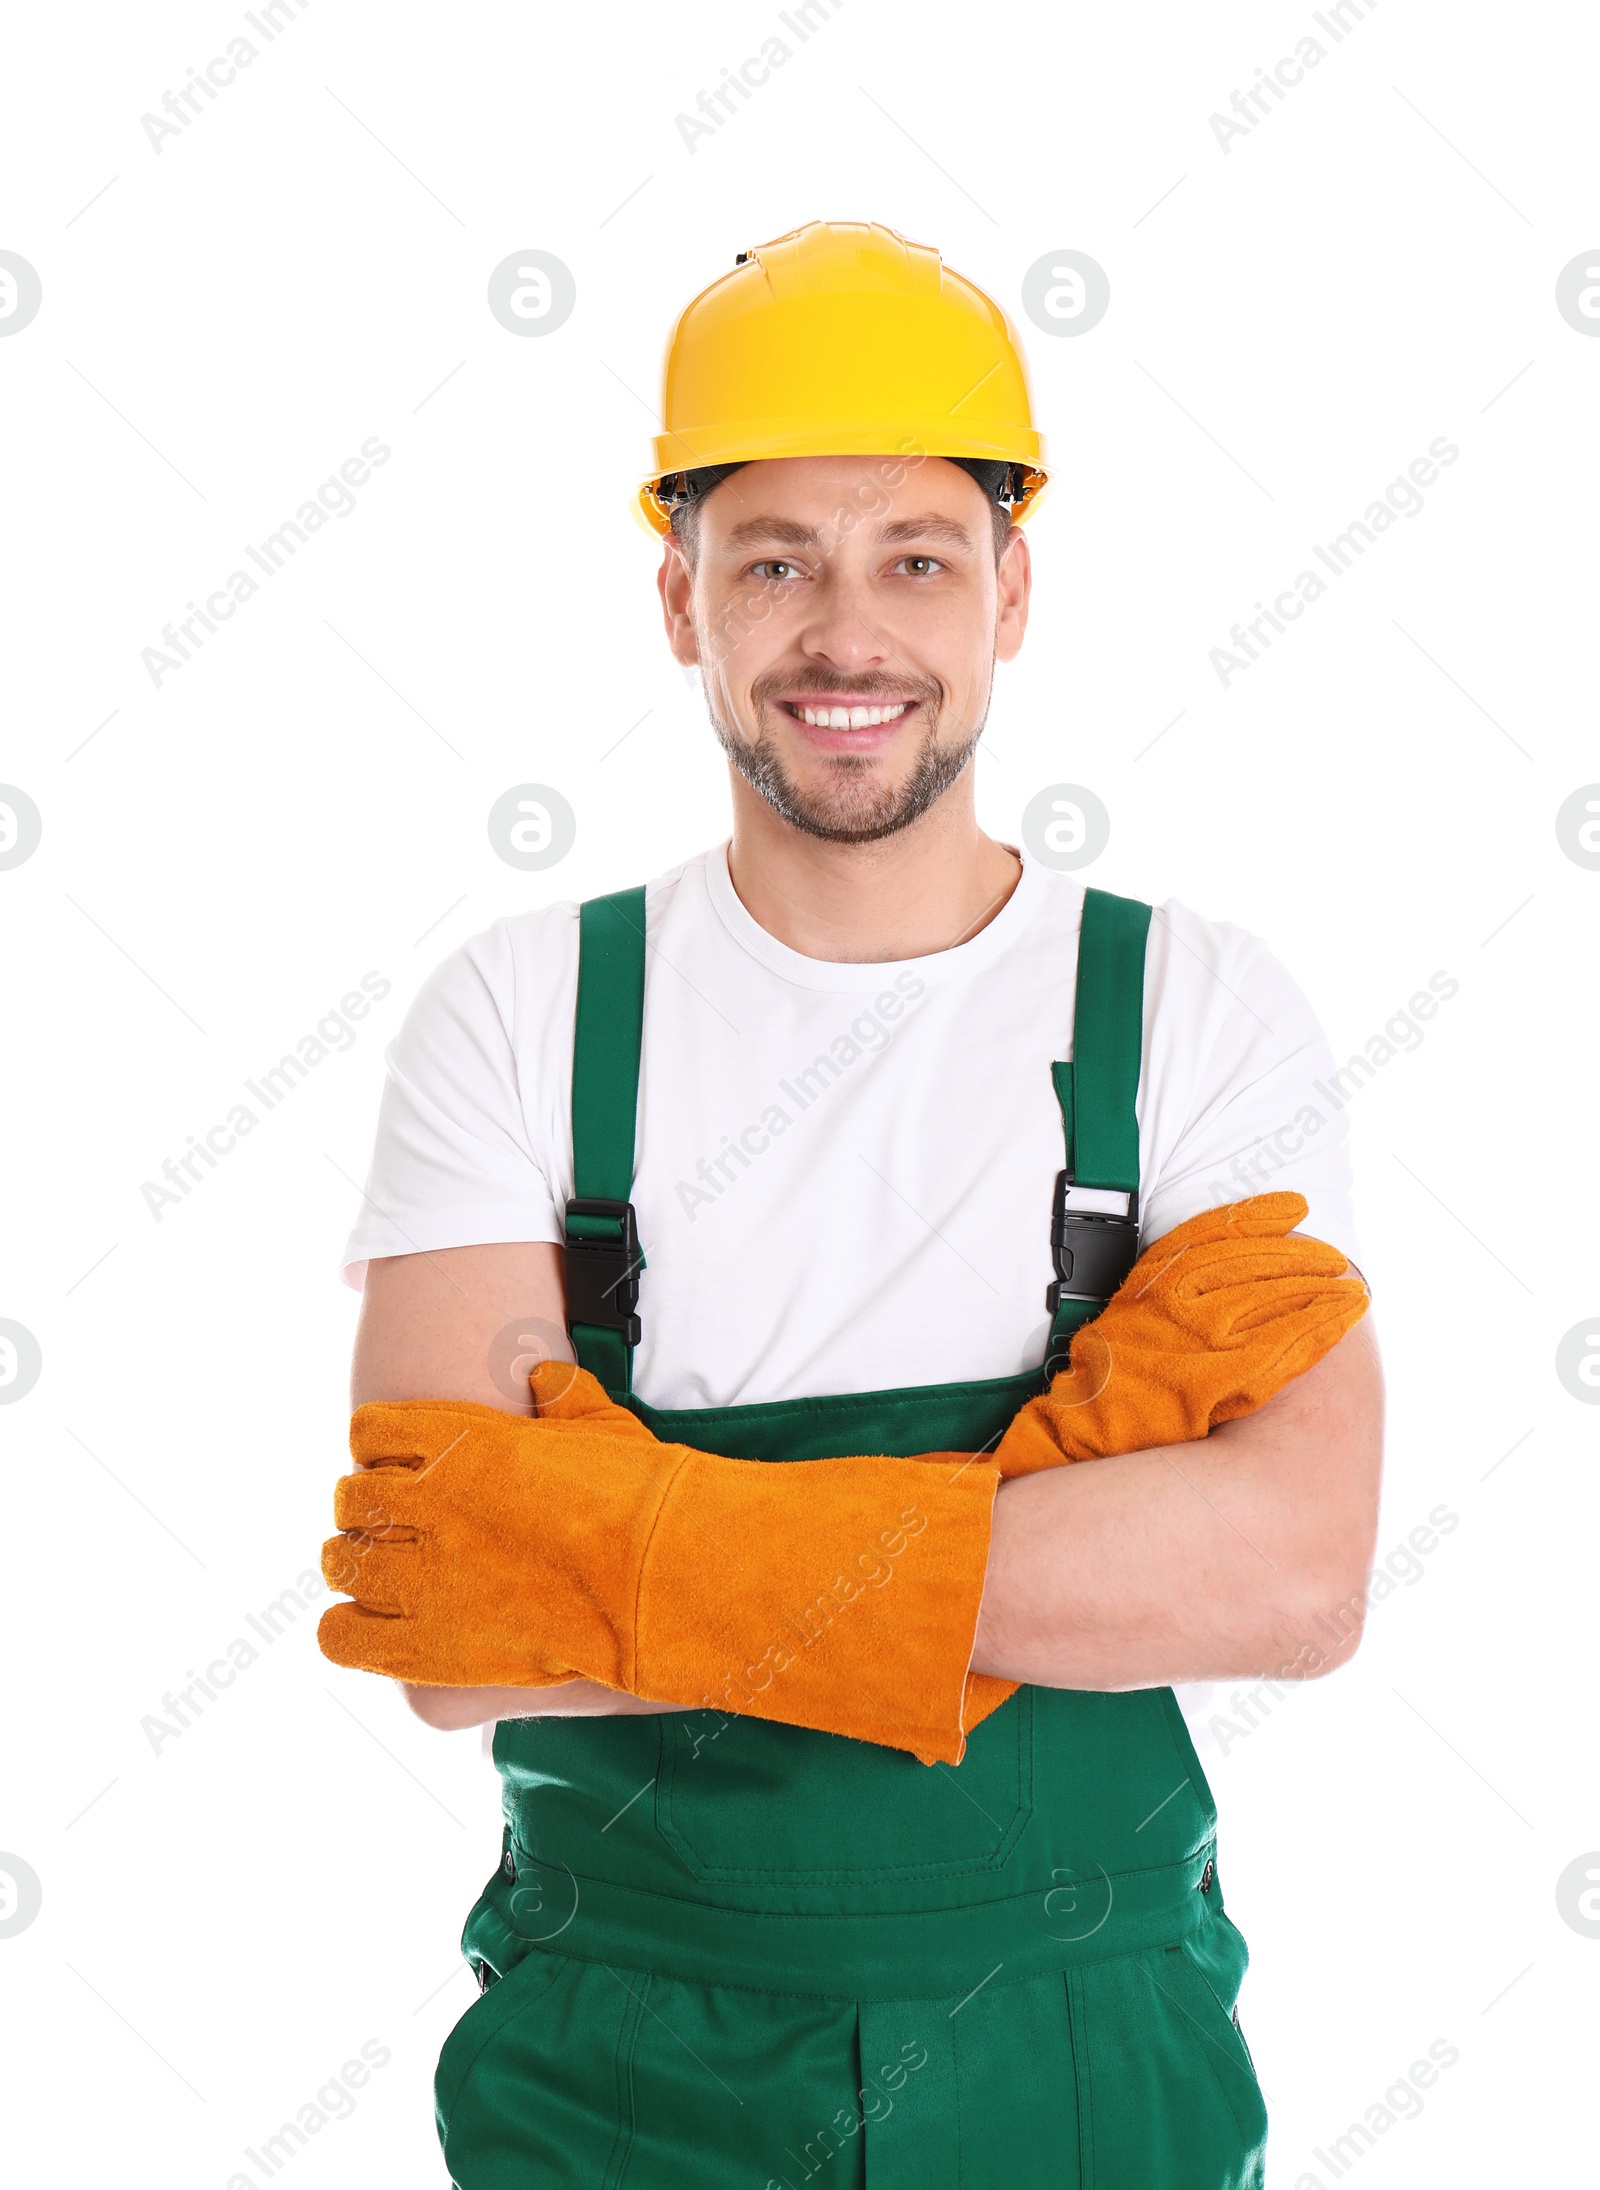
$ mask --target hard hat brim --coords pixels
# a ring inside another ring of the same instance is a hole
[[[692,460],[682,455],[676,464],[667,463],[640,483],[634,505],[634,514],[648,532],[660,537],[672,529],[669,508],[657,495],[658,482],[669,473],[713,463],[752,464],[789,457],[882,456],[889,470],[899,470],[902,479],[928,456],[989,459],[1029,464],[1031,476],[1022,500],[1011,506],[1014,523],[1026,522],[1046,494],[1050,476],[1044,467],[1043,437],[1031,432],[1016,439],[1032,443],[1032,453],[1023,448],[968,442],[936,448],[908,449],[904,430],[897,430],[893,441],[868,429],[855,436],[830,436],[825,445],[817,445],[817,436],[798,433],[789,438],[800,445],[762,448],[759,454],[744,454],[735,449],[719,449],[715,455],[696,453]],[[657,453],[666,445],[667,437],[656,438]],[[900,478],[885,478],[885,485],[899,485]]]

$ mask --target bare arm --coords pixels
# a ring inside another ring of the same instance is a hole
[[[973,1670],[1041,1685],[1116,1690],[1194,1679],[1311,1676],[1344,1661],[1357,1644],[1375,1534],[1382,1435],[1382,1376],[1369,1316],[1319,1364],[1251,1417],[1224,1425],[1204,1441],[1064,1467],[1003,1484],[997,1499],[988,1576],[976,1637]],[[353,1367],[352,1402],[427,1397],[473,1400],[509,1411],[533,1411],[523,1380],[535,1356],[569,1359],[559,1248],[525,1243],[462,1248],[371,1263]],[[512,1716],[642,1713],[666,1709],[583,1680],[550,1689],[402,1687],[413,1709],[432,1726],[456,1728]]]
[[[972,1670],[1037,1685],[1113,1691],[1192,1680],[1313,1677],[1345,1661],[1358,1644],[1375,1538],[1382,1445],[1383,1377],[1369,1313],[1318,1365],[1288,1385],[1254,1415],[1224,1424],[1202,1441],[1067,1466],[1005,1482],[997,1495],[989,1564]]]
[[[537,1358],[574,1359],[566,1332],[561,1250],[551,1243],[504,1243],[378,1259],[369,1263],[352,1367],[351,1403],[426,1398],[469,1401],[531,1416],[533,1408],[525,1377]],[[551,1688],[446,1688],[399,1682],[413,1711],[433,1727],[455,1729],[518,1716],[586,1716],[642,1714],[677,1708],[630,1697],[589,1681],[577,1680]]]

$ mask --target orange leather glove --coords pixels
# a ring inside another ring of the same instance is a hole
[[[827,1459],[771,1466],[661,1443],[584,1371],[546,1362],[530,1380],[541,1414],[531,1420],[472,1403],[429,1401],[366,1404],[352,1417],[351,1449],[359,1468],[336,1485],[335,1521],[346,1532],[323,1546],[324,1576],[357,1598],[323,1613],[318,1644],[332,1661],[428,1685],[542,1685],[573,1674],[661,1702],[726,1709],[906,1749],[925,1762],[960,1761],[968,1667],[986,1567],[997,1468],[965,1454]]]
[[[1143,1253],[1106,1308],[1072,1337],[1068,1367],[1054,1378],[1047,1392],[1022,1407],[994,1454],[1002,1476],[1203,1438],[1216,1424],[1253,1413],[1279,1390],[1322,1358],[1365,1314],[1371,1295],[1340,1250],[1315,1239],[1289,1235],[1309,1210],[1299,1193],[1277,1191],[1219,1207],[1176,1227]]]
[[[1309,1210],[1299,1193],[1277,1192],[1218,1207],[1175,1228],[1143,1253],[1106,1308],[1072,1337],[1068,1365],[1043,1394],[1023,1407],[996,1447],[995,1459],[1003,1479],[1083,1460],[1200,1439],[1216,1424],[1255,1412],[1280,1389],[1323,1357],[1365,1313],[1371,1296],[1342,1253],[1315,1239],[1289,1235]],[[964,1721],[969,1731],[1013,1693],[1017,1684],[974,1675],[970,1678]]]

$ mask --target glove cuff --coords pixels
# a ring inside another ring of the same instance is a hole
[[[957,1454],[832,1459],[772,1466],[691,1454],[663,1504],[640,1574],[634,1692],[842,1734],[909,1751],[924,1762],[958,1763],[964,1748],[963,1710],[999,1476],[995,1463]],[[699,1573],[704,1585],[689,1598],[681,1587],[684,1572]]]

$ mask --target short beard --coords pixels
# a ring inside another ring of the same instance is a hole
[[[833,755],[823,796],[806,796],[786,775],[775,740],[766,729],[752,746],[731,735],[712,711],[712,728],[732,764],[782,821],[804,835],[834,843],[870,843],[893,836],[916,823],[959,778],[971,760],[984,726],[981,721],[963,744],[953,748],[939,746],[936,720],[931,722],[907,779],[902,784],[873,791],[866,780],[874,762],[866,755]]]

